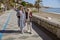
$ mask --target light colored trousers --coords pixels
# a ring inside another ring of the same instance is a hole
[[[26,20],[26,28],[28,29],[25,29],[29,32],[33,31],[32,30],[32,22],[29,21],[31,20]]]
[[[20,30],[23,31],[23,29],[25,26],[25,20],[20,20]]]

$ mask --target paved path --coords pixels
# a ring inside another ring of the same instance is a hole
[[[33,24],[33,28],[32,28],[32,34],[29,34],[29,33],[24,33],[24,34],[21,34],[19,30],[21,29],[17,26],[17,17],[16,17],[16,12],[14,10],[9,10],[9,11],[4,12],[6,13],[0,16],[0,40],[53,40],[42,31],[39,28],[37,28],[38,27]],[[36,32],[36,30],[38,31]],[[37,32],[39,32],[39,34]],[[40,35],[39,35],[40,34]]]

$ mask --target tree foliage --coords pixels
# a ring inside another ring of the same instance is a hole
[[[27,7],[33,7],[33,4],[29,3],[28,2]]]
[[[39,11],[40,6],[41,8],[40,2],[41,4],[42,0],[36,0],[35,2],[35,6],[38,10]]]
[[[21,5],[26,6],[26,2],[24,0],[23,2],[22,0]]]

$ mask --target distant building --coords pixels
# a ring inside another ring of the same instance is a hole
[[[22,1],[23,0],[14,0],[15,2],[20,4]]]
[[[41,6],[44,8],[50,8],[52,7],[46,6]]]

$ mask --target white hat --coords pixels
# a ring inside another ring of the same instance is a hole
[[[32,10],[30,8],[26,8],[30,11]]]

